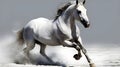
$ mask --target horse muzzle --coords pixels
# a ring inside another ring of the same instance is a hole
[[[90,23],[88,23],[83,27],[88,28],[90,27]]]
[[[85,28],[89,28],[90,26],[90,25],[89,21],[87,21],[83,19],[81,19],[81,22]]]

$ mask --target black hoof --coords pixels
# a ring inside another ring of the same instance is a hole
[[[78,60],[82,57],[80,55],[76,54],[73,56],[76,60]]]

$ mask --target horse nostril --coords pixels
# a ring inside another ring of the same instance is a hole
[[[87,26],[90,27],[90,24],[88,22]]]
[[[85,28],[89,28],[90,26],[90,24],[88,22],[85,27]]]

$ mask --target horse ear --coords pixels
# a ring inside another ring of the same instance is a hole
[[[76,0],[76,5],[78,5],[78,0]]]
[[[84,0],[83,3],[84,5],[86,1],[86,0]]]

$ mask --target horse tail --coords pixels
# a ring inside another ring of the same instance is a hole
[[[23,31],[25,29],[22,29],[18,31],[17,34],[17,41],[20,45],[24,44]]]

